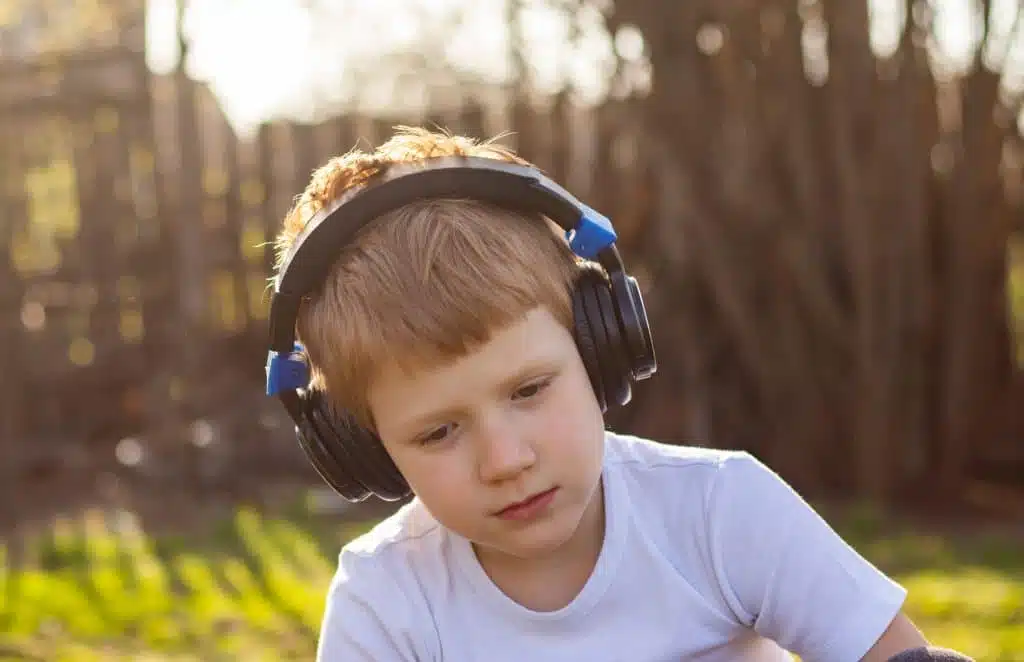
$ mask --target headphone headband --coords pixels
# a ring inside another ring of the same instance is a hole
[[[394,168],[387,173],[389,179],[370,183],[350,198],[334,201],[318,212],[306,225],[285,256],[276,281],[269,318],[272,352],[287,354],[293,351],[295,321],[301,300],[325,280],[341,246],[345,245],[366,225],[380,216],[418,200],[444,198],[468,198],[497,205],[514,211],[543,214],[565,230],[572,250],[582,258],[598,260],[609,272],[623,269],[615,244],[616,234],[609,219],[582,203],[562,187],[532,167],[481,157],[438,157],[416,162],[407,173],[395,174]]]

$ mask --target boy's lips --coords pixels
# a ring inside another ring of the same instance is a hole
[[[523,500],[513,503],[494,513],[498,518],[513,520],[523,520],[532,518],[541,512],[551,501],[558,489],[556,486],[547,490],[535,494]]]

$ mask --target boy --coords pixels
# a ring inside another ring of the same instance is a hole
[[[368,533],[344,546],[328,596],[318,650],[322,662],[621,660],[763,661],[788,659],[787,649],[810,661],[882,660],[927,642],[901,611],[906,592],[849,548],[784,481],[747,453],[664,445],[604,430],[604,407],[629,400],[627,384],[615,383],[614,370],[593,359],[591,345],[644,337],[596,321],[601,303],[581,303],[575,293],[585,279],[621,308],[625,289],[598,288],[603,279],[614,280],[574,253],[549,216],[516,210],[512,193],[491,190],[490,197],[509,197],[507,206],[461,196],[420,197],[381,214],[357,232],[334,218],[329,242],[320,236],[325,217],[386,209],[380,196],[360,195],[372,185],[429,165],[434,157],[463,156],[528,167],[525,161],[496,144],[406,127],[372,153],[352,152],[320,168],[288,216],[279,239],[279,308],[291,308],[312,376],[305,405],[296,395],[283,400],[298,423],[300,441],[321,474],[348,499],[366,498],[353,466],[359,454],[368,474],[372,455],[380,494],[398,499],[405,484],[415,498]],[[314,253],[331,264],[324,279],[314,273],[292,274]],[[271,361],[286,353],[293,330],[272,322],[276,350]],[[615,360],[620,368],[639,358],[624,351]],[[269,372],[275,384],[287,370],[276,365]],[[593,338],[578,330],[584,317],[593,329]]]

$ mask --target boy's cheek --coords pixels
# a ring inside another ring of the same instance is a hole
[[[561,461],[578,464],[600,452],[604,442],[604,420],[595,402],[591,407],[585,403],[577,402],[572,406],[564,408],[547,422],[542,433],[546,447],[546,455],[555,456]]]

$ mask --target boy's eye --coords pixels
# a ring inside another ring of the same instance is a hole
[[[546,379],[523,386],[514,393],[514,399],[527,399],[536,396],[550,384],[551,379]]]
[[[455,428],[455,424],[446,424],[435,429],[420,437],[419,442],[422,445],[440,442],[449,436]]]

